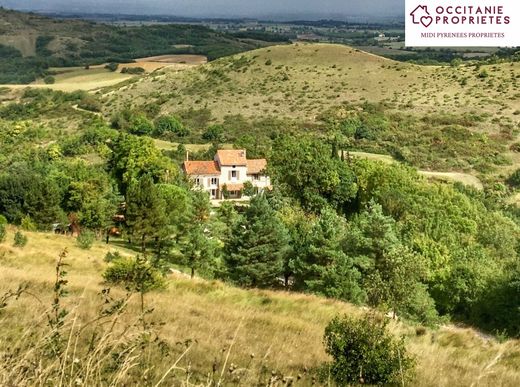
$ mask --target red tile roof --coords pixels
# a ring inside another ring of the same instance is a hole
[[[235,165],[240,166],[246,166],[247,162],[246,157],[246,150],[218,150],[217,155],[221,165],[227,166],[231,166]]]
[[[183,165],[185,172],[189,175],[220,175],[220,170],[217,162],[213,161],[185,161]]]
[[[247,174],[251,175],[252,174],[257,174],[265,170],[267,165],[267,163],[266,159],[254,159],[250,160],[247,160]]]

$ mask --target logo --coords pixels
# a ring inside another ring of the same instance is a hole
[[[428,9],[426,5],[419,5],[409,15],[413,17],[412,18],[414,24],[421,24],[425,27],[427,28],[433,23],[433,19],[428,11]]]
[[[442,46],[447,47],[451,46],[462,47],[466,46],[489,47],[511,47],[520,46],[520,36],[517,32],[520,28],[520,1],[516,0],[406,0],[406,46],[418,46],[429,47]]]

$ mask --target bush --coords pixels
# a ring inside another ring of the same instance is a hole
[[[55,78],[52,76],[49,75],[44,78],[44,83],[47,84],[54,84],[55,82]]]
[[[1,223],[0,224],[0,243],[4,242],[7,234],[6,225]]]
[[[145,293],[151,290],[160,289],[165,287],[165,282],[161,272],[144,259],[138,256],[134,259],[120,258],[113,261],[112,265],[107,268],[103,274],[105,281],[111,284],[122,285],[130,291],[135,291]]]
[[[114,72],[118,69],[119,64],[114,62],[112,62],[105,65],[106,70],[107,69]]]
[[[520,169],[518,169],[514,172],[513,172],[507,180],[507,183],[512,187],[516,188],[520,187]]]
[[[17,247],[23,247],[27,244],[28,240],[27,236],[26,236],[19,231],[18,230],[15,234],[14,239],[14,246]]]
[[[0,214],[0,225],[2,225],[6,226],[8,223],[7,218],[3,215]]]
[[[117,251],[113,252],[107,252],[107,253],[104,258],[104,261],[109,263],[114,261],[122,259],[122,258],[121,254]]]
[[[373,316],[367,316],[362,319],[357,319],[346,316],[334,318],[325,329],[324,341],[327,353],[332,356],[333,361],[330,365],[330,371],[331,375],[339,385],[358,384],[390,384],[403,383],[404,379],[409,378],[415,363],[413,359],[407,356],[403,340],[398,341],[388,332],[384,321],[379,321]]]
[[[155,134],[160,135],[167,133],[172,133],[176,134],[181,135],[185,133],[185,129],[183,125],[177,117],[173,116],[161,116],[156,119],[154,124],[155,126]]]
[[[21,228],[26,231],[35,231],[37,230],[37,226],[30,216],[27,215],[23,217],[21,221]]]
[[[145,69],[141,67],[123,67],[121,71],[121,73],[125,74],[132,74],[137,75],[145,73]]]
[[[95,239],[95,234],[91,231],[85,230],[87,231],[82,231],[76,240],[76,244],[82,249],[86,250],[91,248]]]

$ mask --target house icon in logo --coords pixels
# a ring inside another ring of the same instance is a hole
[[[433,20],[428,11],[428,9],[426,5],[418,5],[410,14],[411,17],[412,15],[412,20],[414,24],[421,24],[425,27],[429,27],[432,24]]]

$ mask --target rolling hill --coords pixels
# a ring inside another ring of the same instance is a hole
[[[158,104],[162,113],[180,114],[187,109],[201,109],[211,116],[210,124],[216,122],[224,123],[232,140],[244,134],[269,137],[271,133],[256,129],[259,125],[245,123],[275,117],[278,122],[275,126],[282,131],[295,127],[305,130],[321,131],[325,116],[340,122],[364,110],[378,110],[382,124],[374,124],[379,133],[356,143],[359,149],[390,154],[417,167],[482,173],[487,174],[499,165],[498,173],[507,173],[520,162],[518,154],[508,148],[517,141],[520,107],[520,62],[513,62],[485,65],[476,62],[472,65],[450,66],[422,66],[398,62],[340,45],[298,44],[268,47],[220,59],[211,63],[182,72],[166,69],[118,89],[113,88],[105,98],[105,111],[107,118],[128,104],[137,108]],[[194,132],[201,134],[204,128],[194,127]]]
[[[120,27],[78,20],[54,19],[35,14],[0,9],[0,64],[3,70],[0,76],[0,83],[28,83],[45,74],[48,67],[63,66],[76,66],[109,62],[131,62],[136,58],[165,54],[201,54],[213,59],[271,44],[267,42],[241,39],[200,26],[172,24],[131,27]]]

